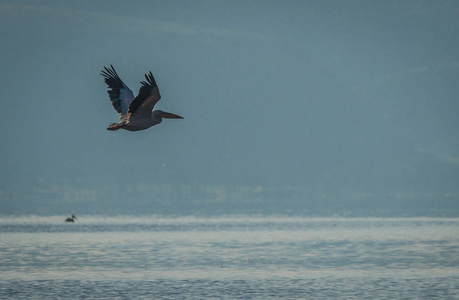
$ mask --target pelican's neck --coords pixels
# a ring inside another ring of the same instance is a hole
[[[153,111],[151,115],[151,119],[154,123],[154,125],[161,123],[163,119],[162,118],[160,115],[161,114],[157,111]]]

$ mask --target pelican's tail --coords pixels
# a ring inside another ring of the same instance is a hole
[[[125,126],[125,122],[120,122],[122,123],[113,123],[109,124],[109,127],[108,125],[107,130],[114,131],[119,129],[123,127],[124,124]]]

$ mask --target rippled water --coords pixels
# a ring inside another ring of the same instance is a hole
[[[459,219],[436,218],[306,218],[256,217],[194,218],[188,217],[166,218],[154,216],[146,217],[104,217],[82,216],[73,224],[64,223],[62,217],[32,217],[0,218],[0,299],[107,298],[144,299],[200,299],[207,298],[230,299],[327,299],[332,298],[355,299],[371,298],[376,299],[429,299],[434,298],[459,299]]]

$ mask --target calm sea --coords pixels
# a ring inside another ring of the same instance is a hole
[[[459,218],[310,218],[288,217],[249,217],[241,216],[210,218],[176,217],[103,217],[81,215],[75,223],[65,223],[63,217],[0,217],[0,299],[286,299],[459,299]]]

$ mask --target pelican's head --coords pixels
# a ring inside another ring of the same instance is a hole
[[[156,110],[152,113],[162,118],[173,119],[182,119],[184,118],[178,115],[166,112],[160,110]]]
[[[76,216],[72,214],[72,216],[70,216],[74,219],[78,219],[77,218]]]

